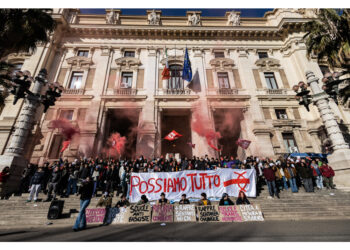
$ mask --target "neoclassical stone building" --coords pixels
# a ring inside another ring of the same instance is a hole
[[[39,46],[34,54],[20,54],[8,56],[8,60],[22,70],[28,70],[35,76],[42,67],[49,71],[49,81],[61,83],[65,89],[59,101],[43,115],[39,115],[25,150],[27,158],[34,162],[57,159],[63,139],[58,130],[50,127],[50,121],[61,118],[67,119],[80,130],[80,135],[75,137],[64,156],[72,159],[80,155],[96,155],[102,152],[111,133],[117,132],[128,138],[125,155],[132,156],[138,155],[153,156],[169,153],[179,153],[184,156],[203,155],[218,156],[218,152],[211,148],[205,139],[190,127],[194,112],[200,111],[205,117],[205,125],[225,135],[212,143],[222,148],[222,154],[242,157],[249,154],[274,157],[291,151],[308,152],[324,152],[327,135],[316,107],[312,105],[310,113],[299,105],[291,88],[300,81],[305,81],[305,70],[311,70],[320,78],[325,67],[318,65],[315,59],[307,59],[305,45],[302,40],[301,25],[314,17],[313,12],[307,9],[276,9],[261,18],[240,18],[240,13],[230,12],[221,17],[202,17],[200,12],[187,12],[187,16],[180,17],[162,16],[162,12],[149,10],[144,16],[126,16],[119,10],[106,10],[106,15],[82,14],[77,9],[55,9],[53,15],[59,24],[49,44]],[[9,96],[0,114],[0,149],[2,154],[8,145],[23,101],[12,106],[12,96]],[[187,46],[193,73],[193,80],[189,83],[181,79],[184,53]],[[350,121],[350,115],[347,110],[331,101],[331,106],[336,117],[346,130]],[[183,135],[174,145],[161,139],[173,129]],[[244,152],[234,144],[238,138],[252,140],[252,145]],[[170,80],[162,80],[162,72],[166,63],[166,49],[171,73]],[[196,145],[193,149],[188,142]]]

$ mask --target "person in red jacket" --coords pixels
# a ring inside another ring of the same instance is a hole
[[[266,180],[270,196],[273,197],[275,194],[278,199],[280,198],[276,187],[275,178],[275,172],[272,167],[275,165],[272,163],[269,164],[267,163],[266,162],[264,168],[263,173]]]
[[[327,164],[323,164],[320,169],[322,173],[323,178],[326,188],[328,189],[330,188],[335,189],[335,185],[333,183],[333,178],[335,174],[332,168]]]
[[[0,174],[0,191],[1,199],[8,199],[7,186],[7,181],[10,175],[10,169],[9,167],[5,167]]]

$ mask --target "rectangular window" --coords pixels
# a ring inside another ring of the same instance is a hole
[[[77,56],[84,57],[88,57],[89,51],[85,50],[79,50]]]
[[[259,59],[266,58],[268,58],[268,53],[266,52],[258,52],[258,55]]]
[[[135,52],[133,51],[125,51],[124,53],[124,57],[135,57]]]
[[[69,89],[79,89],[83,86],[82,85],[83,72],[73,72],[72,75],[71,80],[69,85]]]
[[[286,148],[289,153],[299,152],[297,146],[296,142],[294,138],[293,133],[282,133],[283,141]]]
[[[124,72],[123,71],[122,76],[121,88],[131,88],[132,86],[132,84],[133,72]]]
[[[229,80],[228,77],[228,73],[226,72],[220,72],[216,74],[218,74],[219,89],[220,87],[220,89],[225,88],[230,88]]]
[[[278,86],[273,72],[265,72],[264,74],[268,89],[278,89]]]
[[[225,57],[224,52],[214,52],[215,59],[216,58],[224,58]]]
[[[281,119],[283,120],[288,119],[288,117],[285,109],[275,109],[275,111],[277,119]]]
[[[60,113],[60,118],[66,119],[68,120],[72,120],[73,116],[74,110],[62,110]]]

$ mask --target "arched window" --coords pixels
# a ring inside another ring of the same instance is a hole
[[[181,65],[170,65],[169,70],[170,68],[170,78],[168,82],[168,89],[182,89],[185,87],[183,86],[182,71],[183,69]]]

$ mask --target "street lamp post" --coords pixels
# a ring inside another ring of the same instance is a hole
[[[52,100],[52,92],[47,92],[53,90],[50,83],[49,88],[45,95],[41,95],[42,88],[47,84],[47,70],[43,68],[35,79],[32,93],[29,89],[32,81],[29,72],[24,76],[21,71],[13,81],[14,89],[10,92],[15,95],[15,99],[16,103],[19,98],[24,98],[25,102],[23,107],[20,112],[16,126],[9,145],[6,149],[4,154],[0,156],[0,170],[7,166],[10,166],[10,177],[7,183],[8,193],[13,193],[17,191],[20,184],[22,173],[28,162],[24,157],[24,149],[29,135],[34,126],[36,114],[41,103],[47,108],[47,99]],[[61,89],[56,83],[56,90],[54,87],[56,97],[60,97]],[[49,103],[49,106],[54,105],[54,101]]]
[[[315,106],[317,107],[320,114],[328,135],[332,143],[333,153],[327,157],[330,165],[334,169],[336,174],[334,178],[337,186],[344,187],[350,187],[350,152],[349,145],[345,141],[341,131],[333,113],[329,104],[329,95],[321,89],[318,83],[319,78],[315,77],[314,73],[310,71],[306,72],[307,83],[310,87],[312,92],[312,100]],[[297,87],[295,86],[293,88],[297,93]],[[302,87],[306,89],[306,84]],[[301,83],[298,85],[302,85]]]

